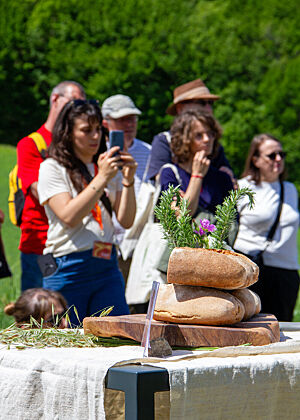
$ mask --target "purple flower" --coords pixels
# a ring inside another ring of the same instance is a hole
[[[205,231],[200,227],[199,228],[199,232],[198,232],[200,236],[201,236],[205,235]]]
[[[199,230],[194,230],[194,233],[200,236],[201,236],[205,235],[205,231],[200,227],[199,226]]]
[[[210,232],[214,232],[216,230],[216,226],[212,224],[210,224],[208,228],[209,233]]]
[[[210,221],[208,219],[204,219],[200,221],[201,224],[204,229],[208,229],[210,225]]]
[[[216,229],[215,225],[209,223],[211,222],[207,219],[200,220],[202,219],[199,220],[200,224],[205,231],[212,232],[216,230]]]

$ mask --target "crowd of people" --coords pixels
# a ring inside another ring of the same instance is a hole
[[[37,131],[44,139],[47,146],[47,153],[40,153],[31,137],[24,137],[17,145],[18,172],[26,199],[22,215],[20,244],[22,273],[21,280],[22,296],[14,303],[7,305],[4,312],[15,317],[17,323],[28,322],[31,316],[45,319],[50,325],[55,315],[60,315],[69,307],[74,306],[79,316],[70,311],[69,315],[72,326],[80,324],[84,317],[96,314],[108,307],[113,307],[112,315],[128,314],[130,310],[125,300],[125,286],[131,262],[131,256],[125,260],[118,248],[126,231],[134,222],[138,197],[142,181],[148,179],[160,184],[162,192],[171,185],[179,185],[178,177],[170,167],[161,168],[167,163],[173,163],[179,175],[181,195],[186,198],[193,218],[203,211],[214,214],[216,208],[232,189],[247,186],[255,192],[255,207],[251,211],[243,201],[239,205],[239,228],[234,245],[235,250],[257,260],[260,267],[260,279],[252,288],[261,296],[263,312],[274,313],[280,321],[292,321],[299,285],[297,250],[297,233],[299,225],[298,198],[295,186],[285,180],[285,154],[279,140],[269,134],[256,135],[251,142],[242,178],[237,181],[220,141],[223,132],[213,113],[213,103],[221,98],[211,93],[202,80],[197,79],[177,87],[173,93],[173,101],[166,112],[174,117],[171,129],[155,136],[151,145],[136,138],[139,118],[143,113],[128,96],[117,94],[106,99],[101,106],[97,100],[87,100],[83,87],[75,81],[63,81],[54,88],[50,96],[50,109],[47,120]],[[124,148],[109,147],[108,136],[112,130],[122,130],[124,134]],[[61,321],[60,327],[67,326]]]

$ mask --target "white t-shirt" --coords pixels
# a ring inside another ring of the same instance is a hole
[[[266,245],[266,238],[276,218],[280,199],[280,184],[278,181],[273,183],[263,182],[257,185],[246,177],[238,181],[239,188],[250,187],[255,193],[255,206],[251,211],[246,205],[248,199],[244,199],[238,204],[238,208],[240,215],[240,222],[239,231],[234,245],[234,249],[250,255],[259,250],[263,250]],[[275,267],[287,269],[299,269],[297,257],[297,234],[299,226],[298,197],[296,188],[292,183],[284,181],[284,200],[279,222],[272,241],[263,254],[264,261],[265,265]]]
[[[86,216],[82,220],[76,227],[68,227],[56,216],[47,204],[47,201],[53,196],[63,192],[67,192],[73,197],[77,196],[77,192],[72,183],[65,167],[61,166],[55,159],[48,158],[40,165],[38,185],[38,191],[40,204],[45,206],[46,214],[48,218],[49,226],[44,254],[53,253],[54,257],[58,257],[64,255],[74,252],[87,250],[92,248],[95,241],[100,241],[112,243],[117,243],[116,241],[112,219],[100,200],[99,201],[101,212],[103,227],[103,232],[99,224],[94,218],[91,212]],[[105,190],[110,200],[113,208],[116,198],[116,192],[122,190],[121,178],[121,174],[118,173],[108,184]],[[92,176],[94,176],[94,164],[89,164],[88,168]]]

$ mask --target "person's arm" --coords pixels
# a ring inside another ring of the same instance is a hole
[[[47,202],[50,208],[63,223],[70,227],[75,227],[81,222],[84,217],[88,215],[103,193],[108,181],[116,175],[118,171],[118,164],[119,158],[112,155],[119,149],[116,147],[98,157],[98,173],[88,185],[74,198],[67,192],[61,192],[49,198]]]
[[[34,182],[30,185],[30,190],[32,194],[37,200],[39,199],[38,194],[37,188],[38,182],[36,181]]]
[[[136,210],[136,202],[134,188],[134,176],[137,168],[137,164],[131,155],[125,152],[120,152],[123,164],[122,175],[123,173],[123,178],[122,183],[123,187],[122,192],[117,192],[114,208],[116,215],[117,220],[123,228],[127,229],[131,227],[134,221]]]
[[[196,153],[193,160],[191,177],[186,191],[183,196],[184,199],[188,200],[189,204],[188,206],[191,212],[191,215],[194,215],[198,207],[199,199],[202,187],[204,177],[206,175],[210,165],[210,160],[205,156],[205,151],[201,151]]]

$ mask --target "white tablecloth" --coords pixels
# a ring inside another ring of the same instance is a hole
[[[290,332],[285,333],[284,342],[258,347],[248,346],[219,349],[211,352],[203,352],[175,351],[169,359],[141,359],[141,347],[127,347],[71,349],[65,348],[28,349],[23,350],[0,348],[0,419],[11,419],[30,420],[41,419],[50,420],[78,419],[82,420],[105,419],[104,406],[104,379],[108,368],[118,363],[122,364],[135,362],[155,365],[168,369],[170,377],[170,419],[227,419],[240,418],[244,420],[261,419],[275,420],[288,419],[298,419],[300,415],[300,332]]]

